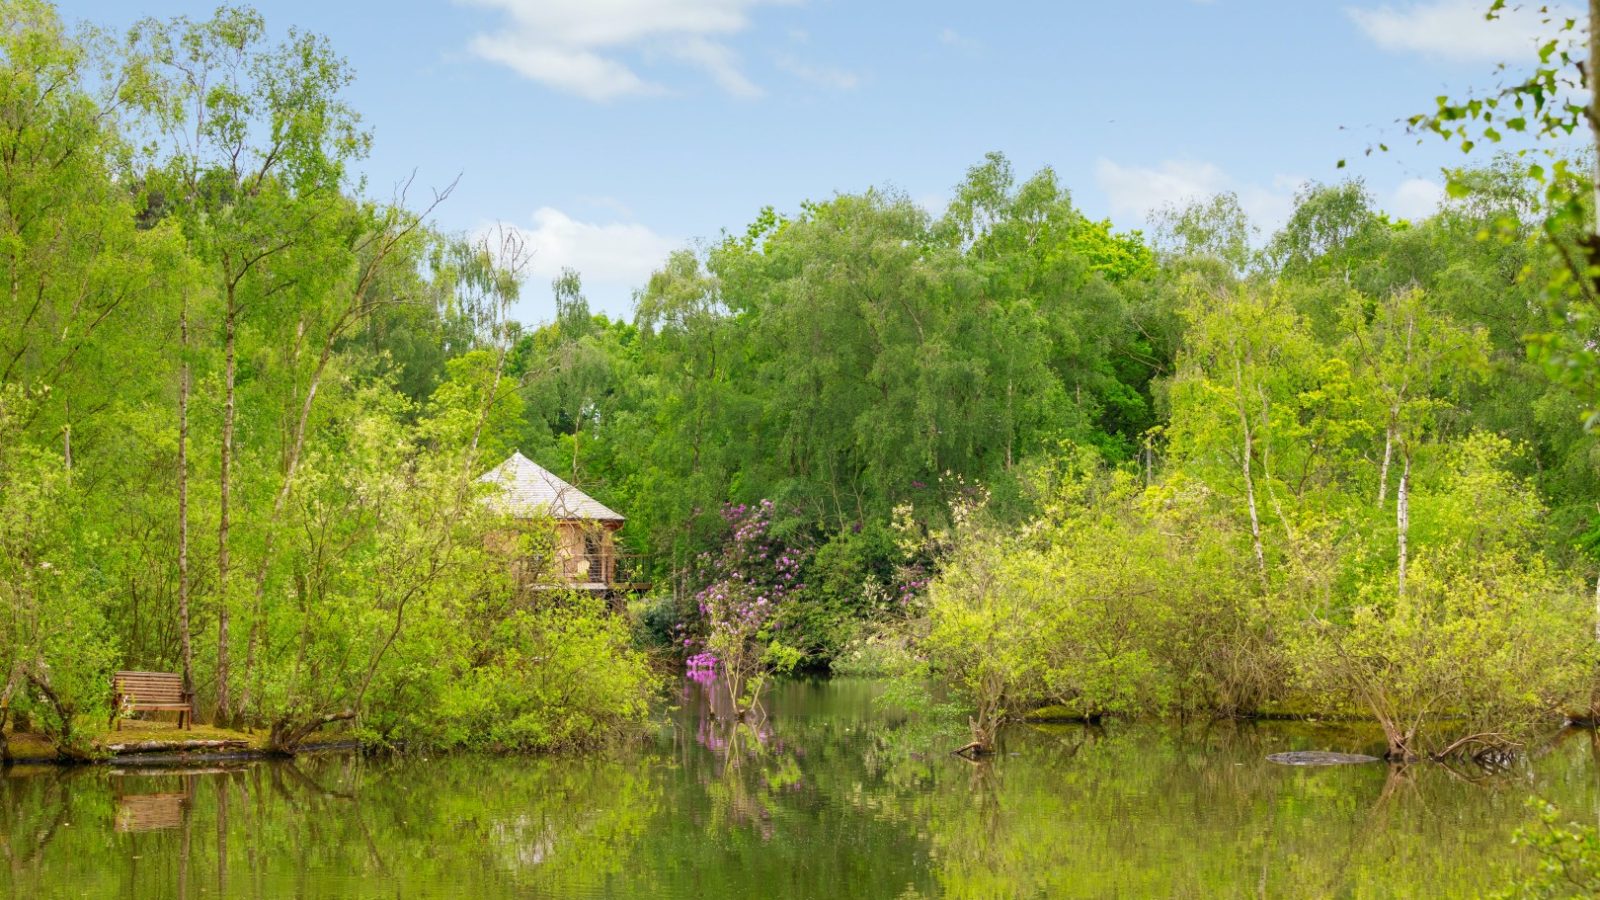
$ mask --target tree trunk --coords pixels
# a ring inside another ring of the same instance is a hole
[[[224,326],[224,353],[225,357],[224,388],[225,393],[220,455],[220,482],[218,544],[218,626],[216,722],[226,721],[230,716],[229,661],[230,622],[229,613],[229,585],[230,565],[229,544],[232,460],[234,431],[235,403],[236,309],[234,287],[231,283],[227,290]]]
[[[5,729],[11,708],[11,701],[21,683],[21,677],[20,665],[13,665],[4,685],[0,685],[0,767],[11,761],[7,736]]]
[[[1386,736],[1386,748],[1385,759],[1391,762],[1412,762],[1420,758],[1414,749],[1415,735],[1409,732],[1402,732],[1398,725],[1384,718],[1381,723]]]
[[[1234,387],[1237,392],[1234,403],[1238,405],[1238,425],[1245,435],[1245,446],[1240,467],[1245,475],[1245,500],[1250,508],[1250,540],[1256,550],[1256,566],[1261,572],[1261,587],[1267,588],[1267,555],[1261,545],[1261,514],[1256,507],[1256,481],[1250,470],[1250,458],[1257,450],[1250,429],[1250,413],[1245,412],[1245,375],[1236,356],[1234,362]]]
[[[63,441],[64,461],[67,483],[70,487],[72,481],[73,459],[71,437],[72,431],[70,409],[70,402],[64,402],[65,422],[63,429]]]
[[[291,755],[297,751],[306,738],[328,724],[338,721],[346,721],[354,719],[356,714],[352,709],[300,719],[282,719],[272,724],[267,747],[269,752],[287,755]]]
[[[192,691],[194,686],[190,612],[190,584],[188,562],[189,524],[187,455],[188,451],[188,412],[190,385],[190,372],[188,356],[187,294],[184,295],[180,309],[180,352],[181,356],[178,413],[179,418],[178,469],[178,600],[183,682],[186,690]]]
[[[1600,680],[1592,683],[1589,713],[1589,719],[1591,723],[1600,722]],[[1596,641],[1600,643],[1600,575],[1597,575],[1595,586],[1595,609],[1594,636]],[[1600,511],[1600,503],[1596,503],[1598,513]]]
[[[1385,432],[1385,442],[1382,461],[1380,468],[1380,480],[1377,505],[1381,509],[1386,505],[1388,481],[1392,457],[1394,433],[1394,417],[1391,413],[1390,421]]]
[[[1397,491],[1397,584],[1398,594],[1402,599],[1405,595],[1408,560],[1409,496],[1409,477],[1411,462],[1408,446],[1402,446],[1402,470]]]
[[[1597,575],[1595,586],[1595,612],[1594,633],[1596,641],[1600,643],[1600,575]],[[1597,513],[1600,513],[1600,503],[1596,503]]]
[[[1014,404],[1015,385],[1013,380],[1007,380],[1006,421],[1005,471],[1009,471],[1014,467],[1013,450],[1016,431]]]

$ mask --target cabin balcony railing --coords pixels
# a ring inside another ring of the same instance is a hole
[[[643,592],[649,590],[650,557],[643,554],[601,552],[572,558],[567,562],[524,581],[527,586],[537,590],[567,588],[575,588],[591,591]]]

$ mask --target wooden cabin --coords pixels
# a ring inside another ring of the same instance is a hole
[[[530,524],[547,522],[553,526],[554,546],[536,545],[530,557],[513,562],[525,586],[531,589],[570,588],[608,594],[647,590],[649,585],[639,579],[637,558],[620,552],[615,533],[626,523],[624,517],[516,451],[508,459],[478,479],[497,487],[485,500],[514,519]],[[517,540],[509,539],[503,542],[508,547],[518,546]]]

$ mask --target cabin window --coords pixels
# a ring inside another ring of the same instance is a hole
[[[604,581],[604,565],[603,542],[598,534],[586,533],[584,538],[588,572],[588,581],[592,583],[600,583]]]

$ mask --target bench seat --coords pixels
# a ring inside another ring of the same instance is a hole
[[[113,678],[112,722],[118,731],[123,712],[139,711],[178,712],[178,728],[191,729],[194,712],[192,692],[185,689],[181,675],[173,673],[138,671],[118,671]]]

